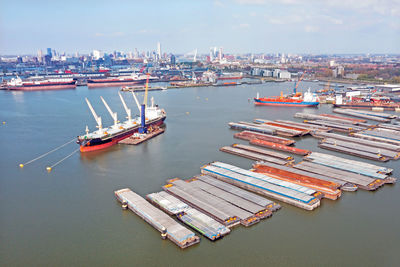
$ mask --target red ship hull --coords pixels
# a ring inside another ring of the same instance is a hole
[[[126,132],[124,133],[119,136],[116,136],[112,137],[110,141],[101,141],[97,143],[99,144],[94,145],[90,145],[89,143],[85,145],[81,145],[80,147],[80,151],[83,152],[90,152],[105,149],[110,147],[118,143],[118,142],[131,136],[139,130],[139,124],[138,126],[131,130],[132,131]],[[162,125],[165,119],[165,117],[161,117],[161,118],[150,123],[146,126],[158,126]]]
[[[26,91],[45,90],[53,90],[68,89],[72,89],[76,88],[76,82],[74,81],[73,83],[63,84],[57,84],[37,85],[26,85],[26,84],[22,86],[11,86],[5,87],[9,90],[19,90]]]
[[[140,84],[144,84],[145,82],[145,80],[140,80],[136,81],[129,81],[111,82],[105,82],[107,81],[101,82],[88,82],[87,86],[91,88],[96,87],[112,87],[123,86]]]

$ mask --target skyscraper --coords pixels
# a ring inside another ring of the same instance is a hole
[[[50,58],[52,57],[52,49],[51,48],[47,48],[47,55],[51,57]]]
[[[159,41],[157,44],[157,54],[159,59],[161,59],[162,54],[161,53],[161,44]]]
[[[176,63],[176,59],[174,55],[171,55],[170,59],[171,63],[171,65],[175,65]]]

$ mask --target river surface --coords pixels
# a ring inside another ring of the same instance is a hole
[[[95,130],[95,122],[84,100],[86,96],[103,119],[103,125],[112,125],[112,120],[99,97],[103,96],[114,111],[118,112],[120,120],[124,120],[125,114],[117,93],[119,88],[90,89],[81,86],[74,90],[26,92],[0,91],[0,124],[0,149],[0,265],[7,266],[204,266],[398,266],[400,258],[400,200],[399,185],[386,185],[375,192],[345,192],[338,201],[323,200],[320,208],[310,212],[286,204],[269,219],[249,228],[237,227],[228,236],[216,242],[211,242],[203,237],[201,243],[183,251],[169,240],[161,240],[160,234],[131,211],[123,211],[113,195],[115,190],[128,187],[143,196],[149,193],[160,191],[166,180],[175,177],[186,179],[198,174],[202,165],[217,160],[249,169],[253,161],[218,151],[221,146],[244,141],[232,138],[235,131],[229,129],[227,123],[233,121],[250,121],[255,118],[293,120],[294,112],[331,113],[331,105],[322,105],[318,108],[255,107],[251,100],[259,91],[261,96],[279,95],[281,90],[289,94],[294,83],[266,83],[258,85],[245,85],[234,87],[210,87],[175,89],[148,93],[167,112],[166,133],[138,146],[118,145],[104,151],[85,154],[76,153],[58,165],[48,174],[46,169],[79,147],[74,142],[51,154],[22,168],[17,166],[73,139],[84,132],[86,124],[90,130]],[[296,147],[319,151],[317,140],[311,137],[297,139]],[[394,176],[400,177],[398,160],[379,164],[395,169]],[[303,92],[306,88],[319,89],[318,83],[302,82],[299,87]],[[130,93],[123,93],[128,104],[137,115],[137,110]],[[353,159],[355,157],[328,151],[323,152]]]

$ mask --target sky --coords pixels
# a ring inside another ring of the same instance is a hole
[[[201,53],[207,53],[212,46],[223,47],[224,53],[299,53],[303,54],[364,53],[400,53],[400,0],[170,0],[159,1],[155,0],[130,1],[126,0],[79,0],[56,1],[32,0],[28,1],[16,0],[0,0],[0,55],[23,54],[36,54],[40,48],[43,52],[49,47],[60,52],[75,53],[87,53],[95,49],[107,52],[116,50],[126,52],[132,51],[136,48],[140,51],[157,50],[157,42],[161,42],[163,52],[172,53],[187,53],[196,49]]]

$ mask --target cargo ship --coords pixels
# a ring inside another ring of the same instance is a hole
[[[95,79],[88,79],[87,84],[88,87],[104,87],[123,86],[136,85],[141,84],[145,84],[147,77],[146,75],[133,73],[133,74],[128,76],[110,77]],[[149,80],[153,80],[157,79],[157,77],[149,77]]]
[[[314,93],[310,92],[310,88],[308,91],[304,93],[304,97],[301,93],[297,93],[292,96],[284,96],[281,92],[281,96],[265,97],[260,98],[258,92],[256,98],[254,98],[255,104],[255,105],[278,106],[283,106],[296,107],[300,106],[305,107],[316,107],[320,104],[319,97]]]
[[[151,106],[147,107],[144,104],[140,106],[138,101],[134,92],[132,92],[141,115],[141,117],[131,118],[131,111],[127,106],[123,98],[119,92],[119,95],[128,117],[127,121],[119,122],[117,118],[117,113],[114,113],[102,97],[101,98],[104,104],[114,120],[114,125],[106,128],[102,128],[102,122],[101,117],[98,116],[87,98],[86,101],[98,125],[96,127],[99,129],[91,133],[86,125],[86,134],[77,137],[77,142],[80,146],[80,152],[86,152],[95,151],[113,146],[122,140],[129,137],[138,132],[142,133],[146,131],[147,127],[161,126],[166,118],[166,112],[154,104],[154,98],[151,99]]]
[[[348,102],[344,101],[342,96],[337,94],[336,99],[334,106],[335,108],[339,108],[360,109],[365,109],[370,110],[374,109],[393,110],[400,109],[400,104],[392,101],[391,99],[379,99],[369,98],[371,99],[352,98],[352,100]]]
[[[223,73],[221,74],[217,77],[217,80],[231,80],[235,79],[235,80],[244,78],[242,73]]]
[[[76,88],[76,81],[72,78],[57,78],[38,80],[23,80],[19,77],[15,78],[12,78],[11,81],[7,82],[4,89],[13,90],[21,90],[25,91],[42,90],[48,90],[67,89],[71,89]]]

